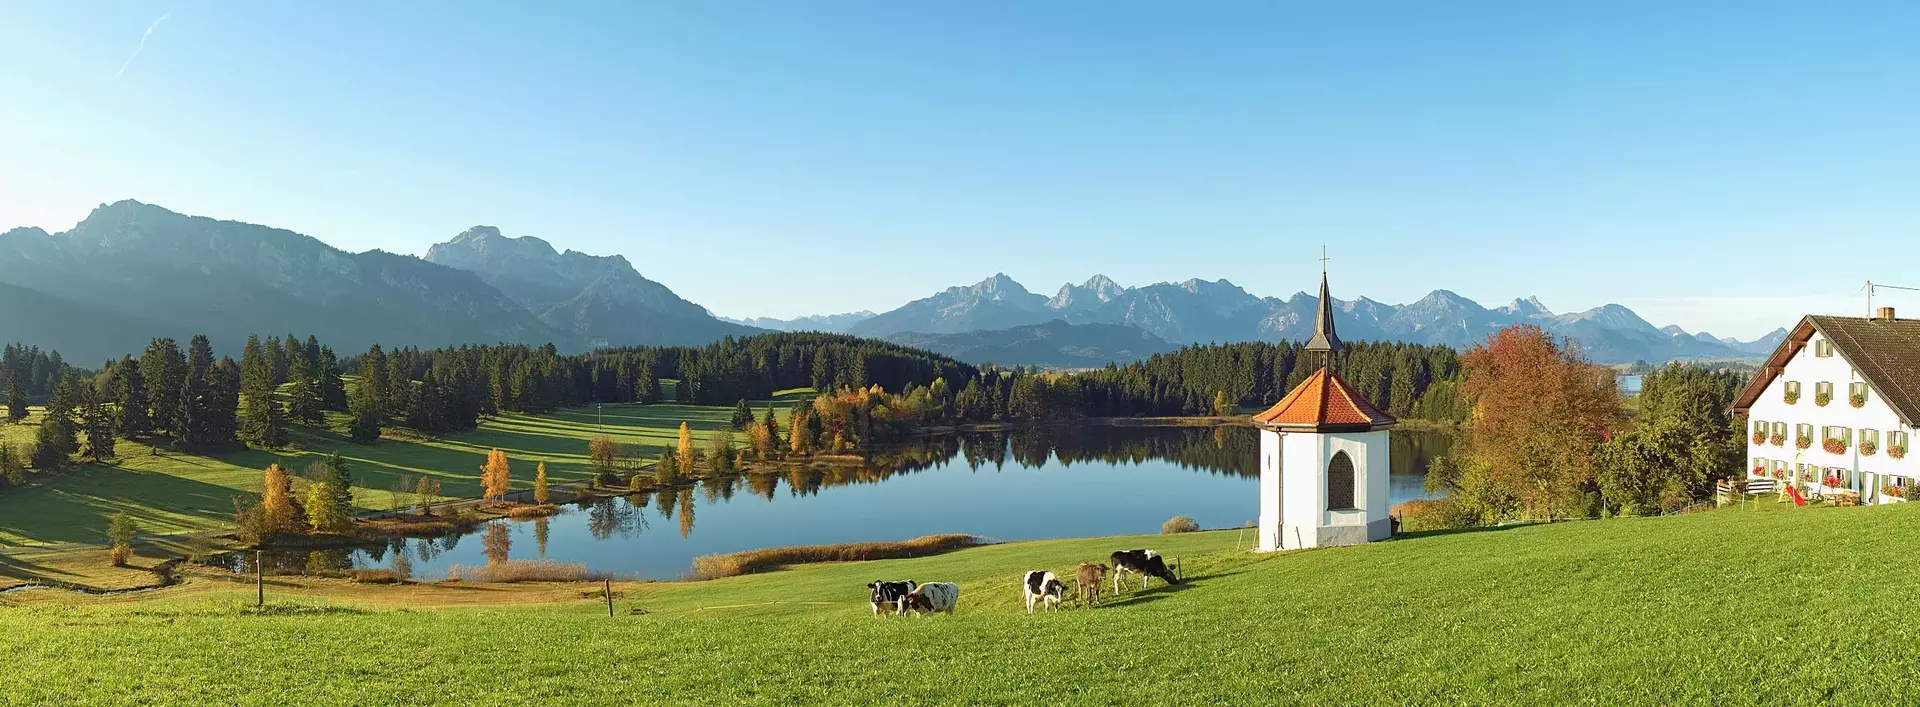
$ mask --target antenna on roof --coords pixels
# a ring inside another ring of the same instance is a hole
[[[1872,300],[1874,293],[1877,288],[1881,288],[1894,289],[1908,291],[1920,291],[1920,288],[1889,285],[1881,284],[1877,284],[1868,279],[1863,289],[1866,293],[1867,309],[1867,317],[1872,318],[1876,315],[1872,305]]]

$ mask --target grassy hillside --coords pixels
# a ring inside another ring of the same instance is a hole
[[[10,655],[7,698],[24,702],[417,703],[873,703],[1097,703],[1127,697],[1157,704],[1348,703],[1910,703],[1920,698],[1920,623],[1914,619],[1910,539],[1920,532],[1920,505],[1840,509],[1731,509],[1681,517],[1583,522],[1411,537],[1368,546],[1260,556],[1235,551],[1238,532],[1016,543],[909,560],[816,566],[699,584],[618,585],[620,617],[608,619],[593,587],[445,585],[377,588],[322,581],[277,586],[266,611],[245,608],[251,586],[205,579],[140,597],[77,599],[37,591],[2,599],[53,602],[0,611],[0,655]],[[1016,579],[1027,568],[1055,570],[1131,545],[1157,547],[1185,561],[1189,584],[1135,595],[1097,609],[1028,617],[1019,607]],[[896,577],[957,581],[962,589],[959,615],[907,620],[869,618],[863,583]],[[531,608],[493,606],[512,595],[548,602]]]
[[[247,450],[208,456],[163,452],[123,440],[116,448],[120,458],[107,465],[90,465],[56,475],[35,475],[33,484],[21,489],[0,489],[0,545],[32,545],[75,542],[103,543],[107,519],[121,510],[135,517],[144,534],[167,534],[220,528],[231,522],[233,495],[259,493],[262,469],[275,462],[297,469],[336,451],[348,460],[357,487],[356,502],[364,508],[386,508],[389,502],[386,491],[400,474],[434,476],[449,497],[479,496],[479,470],[490,448],[503,448],[512,460],[514,489],[530,487],[536,461],[546,461],[552,482],[580,480],[591,476],[585,441],[601,431],[634,448],[637,459],[650,461],[675,441],[679,424],[686,420],[695,431],[696,445],[704,445],[708,432],[726,428],[733,408],[662,405],[607,405],[598,419],[593,408],[566,409],[550,415],[505,414],[482,423],[479,429],[434,440],[411,438],[396,430],[376,445],[355,445],[337,431],[295,426],[287,450]],[[32,444],[38,413],[23,425],[0,425],[0,434],[19,444]],[[786,420],[785,409],[807,394],[796,390],[773,402]],[[335,415],[332,429],[345,429],[346,417]],[[756,414],[764,410],[769,401],[755,401]]]

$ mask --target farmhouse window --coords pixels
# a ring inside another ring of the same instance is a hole
[[[1796,426],[1796,438],[1803,438],[1812,439],[1814,431],[1814,426],[1809,423],[1801,423]]]
[[[1831,357],[1833,352],[1831,342],[1825,339],[1821,339],[1815,342],[1814,348],[1816,357]]]
[[[1816,396],[1824,396],[1829,397],[1832,395],[1833,387],[1832,383],[1828,382],[1816,382]]]
[[[1827,426],[1823,428],[1823,440],[1835,440],[1847,443],[1851,442],[1852,428],[1837,426]]]
[[[1327,471],[1327,506],[1329,510],[1355,510],[1355,469],[1352,461],[1345,451],[1338,451],[1329,463]]]
[[[1774,422],[1772,425],[1772,436],[1780,438],[1784,438],[1787,431],[1787,423],[1781,422]]]

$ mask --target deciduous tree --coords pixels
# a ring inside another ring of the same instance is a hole
[[[549,500],[549,493],[546,467],[544,461],[537,464],[532,490],[534,501],[539,504],[546,504]]]
[[[110,558],[112,565],[116,567],[125,566],[132,556],[132,544],[139,532],[138,527],[128,514],[122,512],[114,515],[110,520],[107,530],[107,536],[111,547]]]
[[[677,473],[680,478],[692,478],[694,467],[696,462],[695,451],[689,426],[684,420],[679,427],[677,444],[675,450]]]
[[[503,499],[510,489],[510,470],[509,461],[504,451],[496,448],[490,451],[486,463],[482,468],[483,474],[481,479],[485,497],[496,500]]]

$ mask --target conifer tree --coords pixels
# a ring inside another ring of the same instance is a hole
[[[33,454],[34,467],[44,470],[56,470],[66,465],[77,447],[75,424],[72,418],[76,394],[74,380],[71,376],[64,376],[47,405],[36,436],[36,444]]]
[[[349,401],[344,382],[341,375],[337,358],[331,348],[324,346],[319,346],[319,361],[316,375],[318,380],[323,407],[328,410],[345,412],[349,410]]]
[[[172,338],[156,338],[142,354],[139,364],[146,385],[149,403],[149,420],[155,430],[178,439],[183,436],[186,416],[184,397],[189,367],[184,354]]]
[[[279,372],[280,377],[276,385],[284,384],[295,380],[296,371],[307,363],[304,345],[290,332],[283,341],[284,349],[283,359],[285,363],[284,368]]]
[[[747,424],[753,421],[753,416],[750,406],[746,399],[743,398],[738,401],[730,422],[731,427],[736,430],[744,429]]]
[[[260,361],[270,386],[276,387],[287,379],[288,366],[281,340],[277,337],[270,337],[260,344]],[[251,340],[258,342],[257,336]]]
[[[6,380],[8,412],[6,417],[9,422],[18,422],[25,419],[29,414],[26,390],[22,378],[17,371],[10,371]]]
[[[349,429],[350,438],[357,443],[368,444],[377,441],[380,436],[382,418],[377,393],[378,388],[371,377],[361,377],[357,383],[357,390],[351,401],[353,419]]]
[[[322,394],[320,381],[302,349],[300,355],[292,357],[289,370],[288,401],[288,415],[291,419],[305,424],[318,425],[324,422]]]
[[[117,424],[120,434],[129,438],[143,437],[152,431],[152,424],[148,414],[148,401],[145,379],[140,367],[131,356],[124,356],[116,366],[115,391],[114,399],[118,407],[118,417]]]
[[[549,499],[549,493],[546,468],[544,461],[538,463],[532,489],[535,502],[539,504],[546,504]]]
[[[490,450],[486,464],[482,468],[482,482],[485,498],[497,500],[502,499],[508,493],[510,485],[510,470],[509,461],[504,451],[497,448]]]
[[[282,446],[286,443],[285,422],[274,394],[277,388],[270,355],[265,355],[257,335],[252,335],[244,348],[240,366],[242,375],[242,397],[245,409],[245,419],[239,427],[239,437],[250,445],[269,448]]]
[[[680,478],[690,478],[693,474],[696,461],[694,448],[690,430],[687,423],[683,422],[679,429],[676,450],[677,473]]]
[[[100,463],[115,456],[115,430],[117,426],[116,416],[107,408],[105,397],[91,383],[79,383],[81,390],[81,425],[86,439],[85,456],[96,463]]]
[[[333,503],[348,520],[345,524],[346,530],[351,530],[351,516],[354,505],[351,476],[345,460],[338,453],[332,453],[324,460],[321,476],[322,480],[329,486],[328,491],[332,498]]]
[[[367,388],[356,388],[356,393],[365,390],[371,394],[366,397],[374,404],[382,422],[391,419],[387,393],[390,377],[388,371],[389,364],[387,355],[378,344],[373,344],[361,358],[358,376],[360,380],[371,386]]]
[[[399,420],[411,410],[415,391],[408,368],[397,355],[389,356],[388,365],[388,380],[384,410],[388,420]]]

